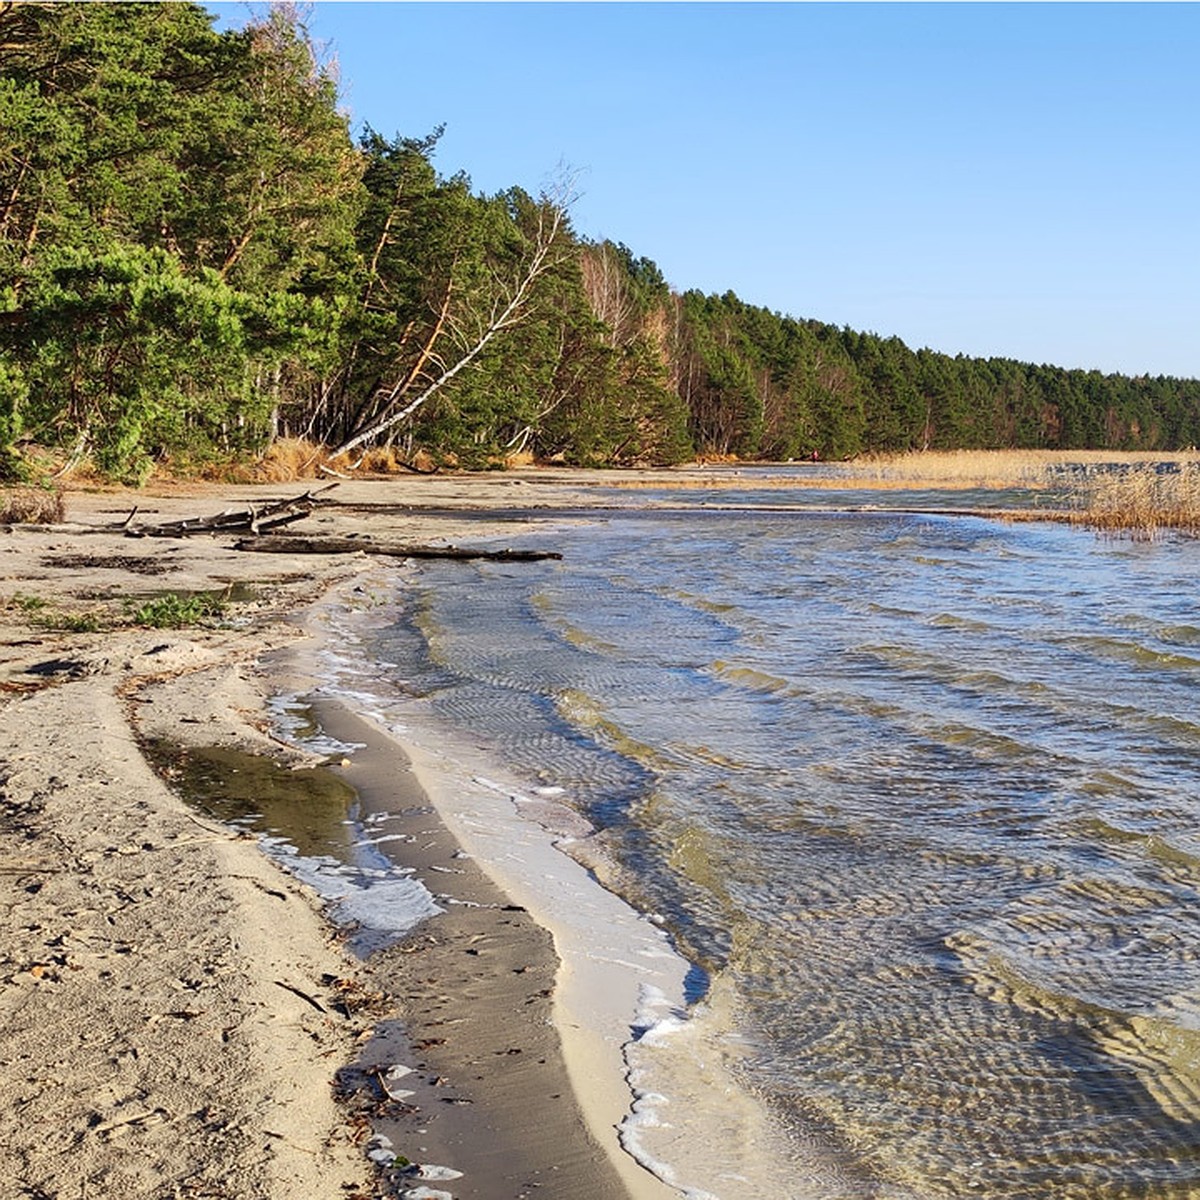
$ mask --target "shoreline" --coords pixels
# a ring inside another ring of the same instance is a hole
[[[413,1025],[415,1041],[428,1041],[445,1022],[455,1026],[454,1052],[431,1048],[426,1052],[448,1080],[462,1077],[463,1056],[480,1064],[471,1081],[511,1139],[543,1155],[537,1175],[552,1173],[556,1189],[579,1200],[668,1200],[681,1194],[637,1159],[628,1122],[635,1102],[624,1055],[647,988],[682,996],[688,965],[670,946],[665,934],[601,884],[559,844],[591,829],[570,810],[530,813],[528,799],[478,773],[493,767],[463,746],[431,746],[393,729],[369,699],[353,705],[322,658],[339,637],[327,624],[332,612],[349,608],[336,585],[303,615],[309,637],[284,651],[275,685],[312,709],[321,733],[348,748],[337,771],[359,794],[364,819],[417,806],[416,821],[387,819],[388,834],[418,834],[418,845],[402,841],[393,858],[425,882],[444,911],[413,927],[398,946],[374,954],[366,969],[378,986],[404,993],[409,1003],[401,1022]],[[497,1151],[464,1145],[464,1130],[480,1128],[472,1109],[465,1109],[450,1140],[477,1189],[454,1194],[493,1200],[521,1193],[497,1190],[477,1178]],[[395,972],[397,957],[429,957],[444,967],[433,996]],[[530,1057],[520,1044],[497,1048],[504,1038],[537,1042],[540,1070],[525,1072]],[[443,984],[452,975],[472,993],[468,1006]],[[386,580],[367,574],[367,591],[386,590]],[[531,992],[524,985],[529,974],[548,984]],[[480,927],[480,906],[500,917]],[[463,960],[478,972],[475,979],[460,978]],[[526,1078],[508,1079],[517,1064]],[[459,944],[474,937],[486,948]],[[389,1131],[398,1153],[406,1145]],[[414,1127],[409,1121],[400,1133],[410,1138]],[[498,973],[492,957],[506,964]],[[464,1039],[464,1026],[478,1029]]]
[[[379,1016],[380,966],[351,962],[312,892],[263,855],[255,840],[197,814],[151,769],[137,746],[142,737],[166,738],[187,746],[226,745],[302,766],[315,758],[274,738],[266,704],[278,681],[263,659],[296,643],[295,617],[368,566],[363,558],[335,561],[237,554],[213,539],[124,539],[116,523],[129,509],[120,495],[73,495],[68,528],[14,528],[0,540],[0,736],[5,746],[0,822],[0,894],[11,919],[0,952],[1,1148],[32,1195],[103,1189],[109,1194],[262,1197],[371,1194],[362,1115],[331,1097],[353,1074],[356,1044],[381,1031],[386,1054],[395,1046],[395,1019]],[[450,1104],[439,1088],[437,1134],[421,1144],[467,1155],[491,1146],[452,1194],[497,1199],[572,1177],[568,1194],[600,1200],[654,1200],[674,1194],[617,1146],[610,1105],[598,1122],[593,1101],[586,1121],[573,1106],[549,1008],[559,1003],[551,935],[503,905],[495,909],[455,908],[461,936],[500,946],[509,930],[471,928],[479,913],[500,914],[522,936],[509,939],[523,961],[506,972],[530,1001],[525,1032],[535,1070],[512,1068],[526,1047],[505,1045],[497,1092],[508,1108]],[[59,632],[30,626],[31,598],[69,613],[102,602],[111,610],[144,582],[157,592],[252,585],[260,595],[233,628]],[[404,956],[404,975],[418,958],[443,964],[429,977],[431,1013],[452,989],[439,983],[457,956],[461,1010],[482,1023],[513,1001],[497,988],[499,1006],[471,989],[484,954],[427,945],[440,937],[427,922],[412,932],[427,948]],[[245,496],[245,488],[199,489],[200,495],[137,497],[145,509],[172,518]],[[425,1047],[432,1081],[472,1069],[458,1038]],[[552,1100],[551,1118],[519,1126],[538,1096]],[[359,529],[368,521],[317,511],[317,522]],[[404,747],[376,744],[391,777]],[[422,521],[387,515],[388,531],[407,534]],[[457,536],[492,534],[471,513]],[[406,1032],[420,1020],[403,1011],[395,1015]],[[536,1134],[551,1157],[536,1165]],[[522,1178],[507,1179],[501,1158]]]
[[[454,1195],[489,1200],[525,1195],[534,1186],[585,1200],[648,1200],[675,1195],[627,1160],[636,1173],[625,1170],[590,1117],[588,1098],[573,1087],[563,1054],[572,1044],[556,1016],[560,962],[552,935],[536,917],[492,879],[487,864],[466,853],[425,792],[423,774],[413,766],[407,747],[337,700],[321,699],[314,704],[322,731],[355,746],[338,771],[358,793],[363,818],[385,814],[388,836],[405,838],[397,857],[433,887],[441,913],[421,921],[392,946],[374,952],[363,966],[371,985],[400,1000],[395,1029],[381,1029],[364,1051],[363,1064],[395,1063],[397,1052],[412,1071],[402,1082],[414,1095],[375,1122],[398,1152],[415,1161],[430,1159],[464,1173],[453,1185]]]
[[[714,1200],[710,1188],[775,1192],[782,1179],[763,1163],[792,1163],[792,1151],[761,1105],[736,1078],[746,1045],[731,1029],[728,989],[713,987],[695,1008],[693,967],[674,947],[656,919],[632,908],[609,879],[612,868],[585,818],[531,780],[521,780],[491,751],[457,735],[439,721],[429,725],[402,698],[360,677],[365,662],[357,646],[364,629],[388,620],[386,605],[340,603],[336,588],[310,611],[315,633],[291,654],[299,675],[287,684],[288,695],[298,695],[319,678],[317,708],[332,704],[335,714],[352,697],[354,743],[381,741],[406,760],[416,781],[457,842],[506,895],[517,901],[548,932],[561,957],[553,994],[553,1014],[569,1078],[593,1140],[605,1149],[633,1200],[661,1200],[683,1194],[698,1200]],[[671,1118],[674,1095],[720,1098],[706,1122]],[[367,575],[363,582],[370,596],[387,592],[386,579]],[[341,663],[327,652],[330,646],[353,648]],[[347,733],[345,719],[329,728],[336,740]],[[427,922],[434,937],[442,916]],[[398,861],[411,861],[405,848]]]
[[[374,603],[370,589],[403,586],[405,567],[384,570],[368,557],[238,553],[225,538],[125,537],[122,526],[135,500],[141,521],[177,520],[293,490],[280,486],[180,486],[155,493],[71,493],[66,526],[13,528],[0,533],[0,893],[12,926],[0,946],[0,1149],[19,1166],[16,1178],[45,1192],[117,1188],[129,1194],[188,1195],[183,1181],[201,1177],[212,1196],[370,1195],[371,1143],[363,1070],[392,1056],[424,1074],[425,1082],[459,1078],[504,1101],[494,1122],[437,1085],[425,1107],[438,1121],[398,1126],[392,1145],[469,1166],[453,1195],[505,1200],[548,1169],[535,1161],[538,1135],[552,1128],[551,1151],[578,1180],[568,1191],[582,1200],[666,1200],[709,1175],[714,1146],[672,1145],[665,1101],[644,1085],[661,1067],[657,1036],[637,1040],[636,1029],[678,1027],[687,967],[658,928],[608,891],[592,875],[586,834],[540,814],[467,746],[457,760],[374,721],[366,750],[336,772],[357,786],[365,808],[403,777],[423,814],[432,806],[447,828],[439,835],[441,878],[463,868],[465,852],[483,869],[477,886],[529,912],[456,906],[453,917],[424,922],[387,967],[353,961],[310,888],[288,875],[245,834],[197,815],[153,772],[137,747],[147,737],[199,748],[221,744],[298,768],[315,765],[323,756],[277,737],[269,700],[308,694],[324,679],[318,613],[356,594],[365,607]],[[607,479],[441,479],[348,484],[308,519],[317,532],[410,540],[502,543],[512,532],[604,518]],[[154,594],[239,593],[220,627],[90,629],[92,615],[117,622],[131,604]],[[457,1004],[455,1032],[469,1019],[487,1024],[517,993],[482,994],[479,971],[493,954],[527,959],[491,976],[520,987],[549,978],[516,998],[536,1019],[499,1052],[497,1027],[464,1054],[462,1039],[441,1037],[446,1004]],[[738,1166],[773,1140],[756,1114],[725,1108],[733,1151],[722,1179],[736,1189],[748,1181]],[[705,1070],[704,1090],[723,1097],[736,1051],[706,1038],[695,1021],[681,1043]],[[520,1124],[537,1106],[531,1096],[562,1101],[551,1119]],[[512,926],[472,926],[463,916],[502,912]],[[75,633],[46,628],[45,613],[81,620]],[[672,1176],[669,1166],[690,1150],[704,1165]],[[72,1153],[37,1136],[42,1126],[61,1130]],[[505,838],[530,837],[520,869]],[[414,984],[413,963],[438,964]],[[482,1147],[508,1150],[505,1162],[487,1158]],[[470,809],[454,789],[471,782]]]

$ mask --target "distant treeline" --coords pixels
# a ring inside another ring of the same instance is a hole
[[[282,437],[304,438],[354,459],[372,447],[469,466],[492,465],[520,452],[576,464],[674,462],[700,454],[780,459],[952,447],[1177,448],[1200,442],[1200,382],[1161,377],[1137,378],[911,350],[899,340],[775,314],[734,297],[673,292],[654,263],[617,244],[588,242],[569,227],[569,180],[551,195],[475,194],[466,176],[441,177],[431,163],[440,130],[422,138],[350,133],[332,72],[323,65],[294,9],[279,6],[241,31],[215,32],[211,15],[198,4],[0,3],[0,474],[21,474],[36,446],[70,462],[88,460],[112,478],[139,481],[157,461],[183,471],[242,460]]]

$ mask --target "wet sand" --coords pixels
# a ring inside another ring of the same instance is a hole
[[[551,1195],[617,1200],[628,1195],[607,1155],[590,1135],[564,1069],[560,1039],[550,1017],[557,961],[551,936],[489,879],[477,862],[465,855],[431,806],[400,747],[338,703],[323,702],[315,709],[322,729],[341,741],[361,744],[338,772],[354,785],[367,818],[373,813],[402,814],[386,823],[387,834],[412,837],[396,853],[397,861],[414,869],[446,912],[418,927],[396,945],[371,955],[364,972],[371,985],[398,1000],[399,1022],[386,1022],[345,1077],[362,1109],[377,1112],[372,1124],[407,1158],[450,1166],[464,1173],[452,1186],[455,1196],[491,1198],[527,1196],[538,1188]],[[379,1103],[381,1089],[368,1069],[398,1063],[412,1068],[399,1085],[414,1092],[400,1103]]]

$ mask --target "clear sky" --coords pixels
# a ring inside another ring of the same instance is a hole
[[[406,3],[317,0],[309,16],[310,32],[337,58],[345,104],[356,126],[415,136],[447,126],[434,160],[444,175],[465,171],[480,191],[518,184],[534,192],[563,164],[580,172],[573,222],[583,236],[617,240],[657,262],[673,288],[724,292],[790,314],[900,337],[911,346],[1113,371],[1200,377],[1200,4]],[[244,20],[245,6],[213,2],[223,20]]]

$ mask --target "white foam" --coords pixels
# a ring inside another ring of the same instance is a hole
[[[433,895],[408,870],[395,867],[381,868],[351,868],[329,857],[304,857],[284,838],[265,835],[259,841],[268,854],[315,891],[326,903],[332,919],[337,923],[356,928],[351,941],[361,949],[374,948],[399,939],[423,920],[444,911],[434,900]]]
[[[299,712],[307,706],[297,695],[290,693],[280,693],[269,698],[266,707],[280,738],[304,746],[308,751],[328,757],[346,755],[359,748],[360,744],[342,742],[322,732],[312,732],[307,729],[308,718]]]

